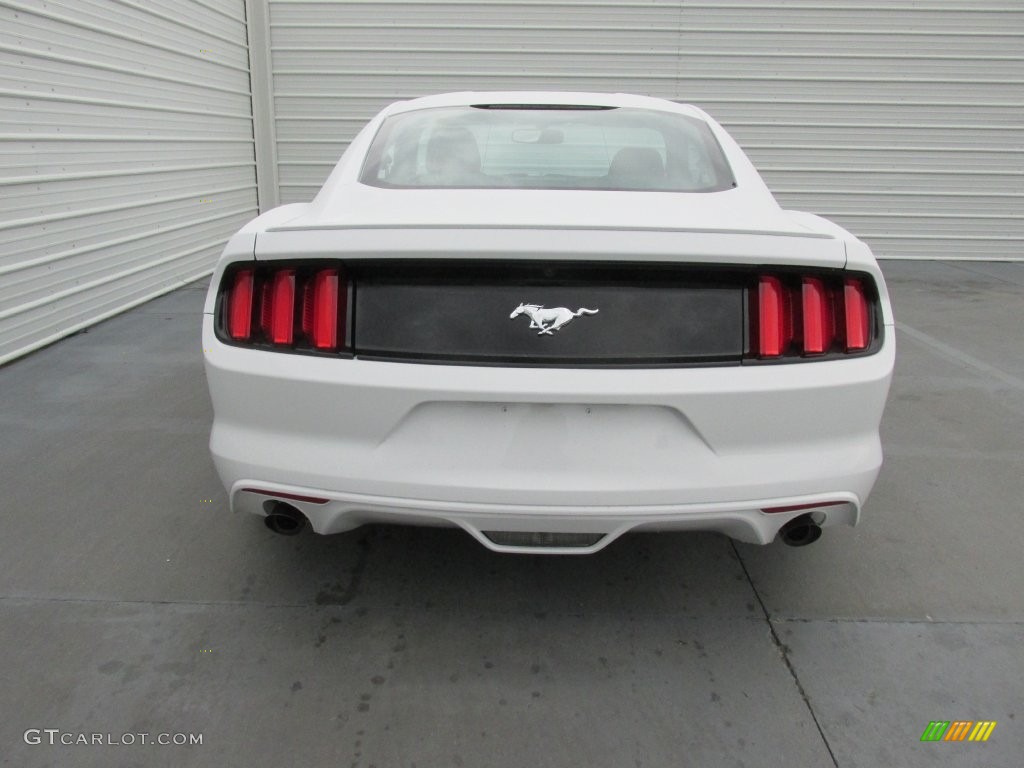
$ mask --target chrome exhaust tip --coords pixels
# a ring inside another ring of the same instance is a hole
[[[796,547],[805,546],[813,543],[819,539],[822,532],[821,528],[812,518],[810,514],[803,514],[789,521],[780,529],[779,536],[786,545]]]
[[[264,519],[266,526],[275,533],[285,536],[292,536],[301,533],[308,524],[308,519],[297,509],[280,501],[270,502],[270,508]]]

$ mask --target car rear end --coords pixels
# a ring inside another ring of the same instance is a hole
[[[715,530],[746,542],[768,543],[782,530],[797,544],[824,526],[855,523],[882,463],[878,431],[894,360],[891,314],[882,278],[866,247],[823,226],[761,232],[694,226],[673,229],[580,227],[304,226],[245,230],[230,242],[211,284],[202,333],[215,416],[210,447],[234,509],[292,519],[327,535],[371,522],[462,527],[492,551],[589,554],[630,530]],[[525,305],[584,312],[551,333],[516,309]],[[428,191],[405,191],[407,202],[429,206]],[[583,193],[596,202],[602,193],[546,192],[555,201]],[[518,192],[495,191],[494,204]]]

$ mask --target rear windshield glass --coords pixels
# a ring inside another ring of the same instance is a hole
[[[405,188],[487,188],[625,190],[694,192],[714,192],[734,187],[734,180],[721,149],[706,122],[680,114],[629,108],[466,107],[424,109],[399,114],[386,119],[371,145],[360,181],[371,186]]]

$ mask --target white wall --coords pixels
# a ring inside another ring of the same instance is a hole
[[[1024,1],[1008,0],[424,0],[0,0],[0,364],[210,271],[224,240],[262,206],[310,199],[358,128],[387,102],[435,92],[468,89],[570,89],[645,93],[699,104],[725,123],[757,162],[782,204],[829,215],[869,241],[882,257],[1024,259]]]
[[[0,363],[209,272],[226,238],[256,213],[257,201],[244,0],[0,0]]]
[[[269,3],[272,80],[281,202],[309,200],[355,132],[378,108],[391,101],[440,91],[496,89],[565,89],[637,92],[698,104],[724,123],[751,155],[784,205],[825,214],[868,240],[881,257],[1013,259],[1024,258],[1024,3],[1019,0],[715,0],[580,0],[553,2],[501,0],[347,0],[341,3],[310,0],[254,0]]]

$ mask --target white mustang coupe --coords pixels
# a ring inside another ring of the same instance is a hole
[[[203,347],[214,413],[210,448],[234,509],[260,514],[277,533],[336,533],[368,523],[457,526],[499,552],[592,553],[633,530],[713,530],[746,542],[810,544],[825,526],[856,523],[882,463],[878,429],[894,364],[893,320],[883,278],[868,247],[845,230],[814,215],[781,209],[746,156],[720,125],[699,109],[658,99],[624,95],[504,92],[447,94],[392,104],[360,131],[312,203],[286,205],[260,215],[229,240],[215,271],[204,310]]]

